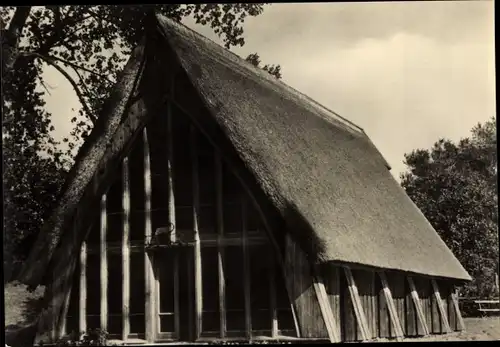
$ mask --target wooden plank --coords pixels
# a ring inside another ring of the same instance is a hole
[[[218,272],[218,287],[219,303],[220,325],[220,337],[225,339],[227,329],[226,324],[225,281],[223,267],[224,249],[221,244],[221,240],[224,234],[223,211],[223,187],[222,162],[221,153],[217,150],[215,150],[215,163],[216,195],[216,207],[217,243],[217,250]]]
[[[360,334],[361,341],[367,341],[371,336],[364,311],[360,300],[358,290],[355,283],[351,270],[346,266],[344,266],[344,271],[347,281],[348,288],[351,300],[353,305],[354,311],[358,325]]]
[[[284,260],[286,256],[282,252],[274,235],[274,229],[270,226],[275,226],[264,211],[258,201],[266,201],[268,200],[261,199],[262,195],[258,196],[259,192],[251,189],[255,187],[248,183],[244,178],[247,177],[244,171],[235,169],[236,166],[238,166],[233,157],[226,156],[225,159],[229,162],[231,170],[242,186],[254,205],[264,225],[264,228],[273,246],[275,257],[283,272],[283,274],[288,271]],[[196,108],[192,108],[192,104],[187,105],[181,102],[177,99],[170,98],[169,101],[173,102],[176,107],[189,118],[216,149],[220,151],[222,146],[213,138],[207,130],[203,128],[203,124],[198,116],[199,112]],[[290,286],[292,282],[287,280],[286,281],[286,285],[296,329],[296,333],[298,338],[302,337],[297,317],[298,315],[293,296],[290,293],[294,290]]]
[[[179,339],[180,337],[180,311],[179,302],[180,304],[179,279],[180,276],[179,271],[179,258],[180,254],[179,254],[178,250],[175,250],[174,259],[174,277],[173,281],[174,287],[174,323],[176,338]]]
[[[169,101],[167,104],[167,144],[168,142],[167,151],[167,164],[168,204],[168,221],[171,233],[170,234],[170,241],[175,244],[176,241],[176,232],[175,209],[174,182],[174,171],[173,166],[174,150],[173,145],[172,112],[172,106]]]
[[[122,225],[122,304],[122,332],[121,336],[123,341],[127,340],[130,333],[130,255],[129,251],[130,233],[130,189],[128,157],[125,157],[122,163],[122,184],[123,182],[122,197],[123,216]]]
[[[330,306],[328,301],[328,297],[326,291],[323,280],[318,270],[316,269],[316,273],[313,279],[315,291],[320,308],[323,319],[325,323],[329,338],[332,343],[336,342],[340,342],[340,337],[337,333],[333,314]]]
[[[372,338],[375,339],[378,337],[378,307],[377,302],[378,294],[376,290],[376,284],[375,282],[376,276],[375,272],[371,271],[370,272],[370,299],[371,313],[371,318],[370,329],[372,334]]]
[[[342,319],[343,337],[344,341],[348,342],[352,342],[357,340],[357,332],[358,332],[356,316],[354,310],[354,305],[351,297],[347,280],[344,273],[343,282],[341,286],[343,288],[342,303]]]
[[[147,342],[153,342],[155,337],[155,329],[154,288],[154,274],[153,265],[149,253],[144,251],[145,281],[145,338]],[[151,196],[152,192],[151,185],[151,163],[148,136],[146,126],[143,129],[143,151],[144,163],[143,167],[144,171],[144,242],[147,243],[151,242],[152,234],[151,203]]]
[[[66,287],[63,293],[64,293],[65,297],[63,305],[61,314],[59,318],[58,325],[58,329],[56,335],[57,338],[61,338],[68,334],[67,329],[67,319],[70,301],[72,292],[73,282],[71,274],[68,274],[68,279],[65,285]],[[78,208],[75,214],[75,218],[73,222],[73,228],[77,227],[77,218],[79,214]],[[74,258],[70,261],[75,262],[77,261]]]
[[[270,303],[271,317],[272,321],[271,326],[271,334],[272,338],[277,338],[278,334],[278,320],[277,309],[276,286],[276,276],[275,269],[276,267],[272,257],[271,258],[271,264],[269,272],[268,270],[269,280]]]
[[[404,337],[406,334],[406,326],[405,321],[406,317],[405,302],[405,278],[401,273],[393,272],[386,276],[387,278],[389,287],[391,291],[391,294],[400,324]]]
[[[408,328],[408,335],[412,336],[421,335],[428,335],[429,333],[427,325],[420,300],[412,277],[407,275],[407,280],[409,288],[408,295],[408,302],[407,306],[408,310],[408,315],[411,315],[408,320],[409,323]]]
[[[303,338],[328,338],[325,322],[322,318],[321,311],[314,289],[311,271],[311,265],[308,261],[305,255],[298,245],[291,239],[289,235],[286,235],[286,253],[286,264],[285,262],[287,287],[290,288],[289,295],[297,313],[297,324],[300,329],[300,336]]]
[[[391,323],[390,322],[389,313],[384,291],[380,282],[377,282],[378,286],[377,286],[379,294],[378,297],[378,304],[379,312],[378,310],[379,320],[379,337],[384,338],[390,338],[390,327]]]
[[[377,338],[377,331],[376,318],[377,312],[373,303],[375,298],[374,280],[375,274],[373,271],[369,271],[365,269],[352,269],[351,267],[351,272],[355,281],[358,291],[363,309],[363,311],[365,314],[368,325],[369,330],[371,333],[370,338]],[[355,327],[357,331],[358,330],[357,323]]]
[[[86,274],[86,263],[87,256],[86,247],[86,243],[87,242],[83,241],[80,251],[80,282],[79,308],[78,313],[79,311],[79,329],[80,339],[87,329],[86,322],[86,303],[87,299]]]
[[[447,333],[451,333],[452,331],[449,325],[449,324],[446,311],[440,294],[438,285],[435,279],[432,279],[431,282],[433,288],[433,292],[435,300],[436,301],[439,312],[440,322],[442,327],[441,332]]]
[[[196,130],[191,123],[190,128],[191,162],[192,166],[193,206],[193,227],[195,244],[194,249],[194,262],[195,284],[195,340],[200,338],[202,330],[202,312],[203,306],[202,285],[202,269],[201,250],[199,230],[199,215],[200,207],[198,169],[198,160],[196,136]]]
[[[464,331],[465,329],[465,324],[459,308],[458,297],[456,290],[456,288],[453,288],[450,296],[452,301],[452,305],[453,307],[456,319],[457,328],[455,328],[459,331]]]
[[[61,338],[67,335],[68,334],[67,329],[67,319],[69,304],[71,296],[72,291],[72,287],[71,283],[68,289],[68,290],[65,295],[66,295],[65,299],[62,313],[59,321],[57,334],[56,335],[57,338]]]
[[[391,321],[391,326],[394,332],[394,335],[399,342],[404,336],[400,321],[392,296],[384,271],[379,271],[379,276],[381,280],[382,287],[389,312],[389,316]]]
[[[106,240],[107,238],[107,222],[106,205],[107,197],[104,193],[101,198],[100,207],[100,327],[102,331],[108,331],[107,325],[108,311],[108,298],[107,294],[108,290],[108,277],[107,254]]]
[[[245,316],[245,326],[246,334],[247,338],[251,339],[252,334],[251,313],[251,309],[250,274],[249,253],[248,244],[247,237],[248,239],[247,220],[247,203],[246,196],[242,196],[241,204],[242,222],[243,253],[243,265],[244,287]]]
[[[338,267],[334,266],[328,266],[328,270],[323,272],[323,276],[322,276],[324,280],[326,293],[328,297],[328,301],[333,315],[333,318],[337,335],[339,338],[342,336],[341,329],[341,325],[342,319],[340,313],[340,293],[339,274]]]
[[[419,290],[419,296],[421,299],[422,306],[426,322],[429,329],[429,333],[431,333],[432,323],[431,305],[430,286],[429,280],[425,278],[419,278],[419,282],[417,290]]]
[[[297,284],[296,279],[296,272],[294,271],[296,254],[295,256],[295,244],[287,234],[285,241],[285,245],[286,251],[284,255],[285,258],[283,262],[283,273],[291,308],[293,315],[294,323],[296,330],[297,337],[301,337],[304,335],[301,326],[299,322],[298,314],[300,310],[298,308],[298,302],[300,299],[300,297],[295,298],[295,285]]]

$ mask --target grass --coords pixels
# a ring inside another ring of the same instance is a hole
[[[41,307],[44,288],[40,287],[32,293],[26,290],[26,286],[15,283],[9,283],[4,286],[5,308],[5,323],[6,343],[13,347],[26,347],[31,346],[36,328],[35,324],[37,315],[40,311]],[[404,341],[418,342],[435,341],[475,341],[500,340],[500,317],[490,317],[478,318],[472,317],[464,318],[466,327],[466,331],[453,333],[444,335],[433,335],[421,338],[409,338]]]

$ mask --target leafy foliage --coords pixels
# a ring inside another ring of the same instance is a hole
[[[270,65],[266,64],[261,68],[278,79],[282,78],[281,70],[281,66],[279,65]],[[246,61],[250,62],[253,66],[260,67],[261,59],[260,61],[260,56],[256,53],[251,53],[253,54],[249,54],[246,58]]]
[[[242,24],[247,16],[257,16],[263,12],[263,4],[253,3],[237,4],[172,4],[123,6],[119,5],[107,6],[70,5],[66,6],[35,6],[30,8],[27,16],[15,16],[22,9],[10,6],[0,7],[0,21],[2,33],[2,53],[14,57],[12,67],[2,72],[2,110],[4,151],[5,213],[4,250],[18,259],[25,256],[34,237],[38,232],[44,220],[53,207],[76,152],[93,127],[96,117],[133,48],[142,37],[153,10],[178,21],[187,16],[193,16],[197,23],[210,26],[222,39],[227,48],[244,44]],[[82,107],[71,120],[74,126],[69,137],[64,139],[62,144],[56,142],[53,137],[54,126],[51,122],[54,116],[63,117],[68,115],[52,115],[45,109],[45,97],[50,92],[44,80],[43,69],[52,66],[70,82],[78,96]],[[11,31],[7,24],[17,17],[16,27],[23,30]]]
[[[486,297],[498,295],[495,285],[495,274],[498,274],[498,210],[496,140],[496,119],[493,118],[484,124],[479,124],[472,129],[470,138],[465,138],[456,143],[442,139],[435,143],[431,150],[419,149],[405,155],[405,163],[410,170],[401,175],[402,185],[410,197],[422,211],[474,280],[463,288],[464,295]]]

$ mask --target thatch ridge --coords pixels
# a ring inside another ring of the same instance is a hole
[[[427,220],[388,171],[384,159],[364,132],[334,118],[315,103],[273,77],[199,34],[167,18],[158,16],[169,45],[175,52],[194,86],[198,89],[211,113],[263,190],[288,223],[289,232],[309,245],[304,246],[310,258],[319,263],[337,261],[423,274],[433,276],[469,280],[470,277]],[[303,220],[296,224],[294,220]]]

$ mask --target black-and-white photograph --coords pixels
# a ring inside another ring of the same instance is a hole
[[[0,6],[2,115],[4,331],[5,347],[56,346],[306,344],[351,342],[500,341],[499,259],[494,1],[272,2],[93,5]]]

